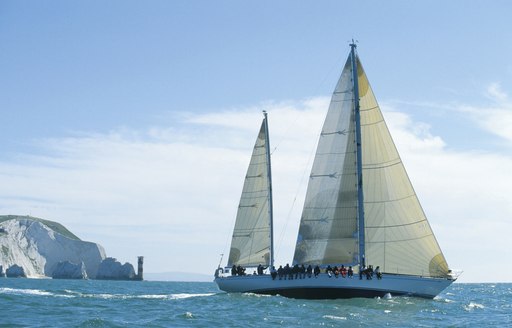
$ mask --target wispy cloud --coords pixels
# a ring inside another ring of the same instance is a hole
[[[508,142],[512,142],[512,103],[507,93],[502,90],[499,83],[493,83],[487,87],[485,94],[491,102],[488,106],[481,106],[461,105],[457,107],[458,110],[466,114],[481,128],[487,132],[503,138]]]
[[[269,111],[270,119],[276,218],[276,241],[279,252],[277,260],[284,263],[291,259],[311,161],[329,98],[314,98],[301,101],[276,103],[270,102],[247,108],[236,108],[202,115],[180,114],[173,124],[150,127],[144,130],[118,129],[107,134],[84,134],[65,138],[40,140],[40,155],[20,155],[20,161],[0,163],[0,211],[4,213],[27,214],[60,221],[82,238],[98,242],[105,246],[108,254],[132,262],[136,255],[147,255],[147,271],[183,270],[189,265],[200,265],[203,269],[214,268],[218,263],[218,253],[226,252],[245,172],[262,117],[261,110]],[[450,264],[465,269],[468,280],[488,279],[475,259],[485,258],[492,263],[498,263],[507,256],[504,242],[512,228],[510,221],[512,214],[511,174],[512,155],[472,150],[458,151],[448,146],[441,136],[432,134],[429,124],[415,120],[391,106],[384,106],[384,115],[417,192]],[[512,265],[505,262],[503,271],[493,279],[504,280]],[[495,86],[490,92],[507,104],[507,98]],[[511,109],[505,106],[494,113],[497,120]],[[471,114],[481,112],[481,108],[465,106]]]

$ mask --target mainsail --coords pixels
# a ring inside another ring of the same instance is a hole
[[[272,207],[271,190],[270,161],[267,118],[265,112],[265,117],[263,121],[255,144],[249,166],[247,172],[238,209],[235,225],[233,233],[230,252],[228,260],[228,266],[237,265],[248,267],[257,266],[260,264],[267,266],[271,264],[272,234]]]
[[[358,56],[352,52],[356,59],[361,134],[362,182],[364,205],[364,260],[359,249],[357,158],[356,149],[354,89],[351,60],[349,56],[333,94],[325,122],[321,133],[306,195],[293,262],[300,264],[369,264],[380,267],[383,272],[438,277],[448,275],[448,266],[419,202],[392,139]]]

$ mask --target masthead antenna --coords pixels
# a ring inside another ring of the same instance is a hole
[[[348,41],[352,43],[350,43],[350,47],[354,49],[357,48],[357,44],[355,43],[358,43],[358,40],[354,40],[353,37],[351,41]]]

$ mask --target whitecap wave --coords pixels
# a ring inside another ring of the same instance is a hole
[[[181,294],[173,294],[169,295],[169,298],[172,299],[183,299],[197,297],[206,297],[215,295],[215,293],[211,293],[193,294],[187,294],[183,293]]]
[[[244,293],[244,295],[254,297],[272,297],[272,295],[263,294],[249,293]]]
[[[464,306],[465,310],[468,311],[472,311],[476,309],[483,309],[486,307],[483,305],[478,303],[472,302],[471,301],[468,305]]]
[[[169,299],[170,297],[169,295],[151,294],[147,295],[135,295],[134,298],[147,299]]]
[[[434,301],[444,303],[453,303],[454,301],[447,298],[439,298],[441,297],[437,298],[438,297],[434,298]]]
[[[114,294],[102,293],[98,294],[92,293],[83,293],[71,290],[65,290],[61,293],[56,293],[48,291],[36,289],[21,289],[2,287],[0,290],[0,294],[21,295],[48,296],[70,298],[85,298],[108,299],[150,299],[175,300],[199,297],[207,297],[215,295],[215,293],[197,293],[191,294],[187,293],[169,294],[144,294],[140,295],[128,294]]]
[[[332,315],[325,315],[322,317],[326,319],[337,320],[347,320],[347,317],[336,316]]]
[[[19,295],[29,295],[46,296],[50,296],[55,295],[52,293],[47,291],[35,289],[26,289],[6,288],[0,288],[0,293],[6,294]]]

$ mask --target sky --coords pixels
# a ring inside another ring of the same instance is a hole
[[[350,49],[350,40],[357,40],[358,53],[414,187],[451,269],[463,271],[459,282],[512,282],[512,266],[509,247],[512,230],[512,73],[512,3],[508,1],[273,1],[23,1],[3,0],[0,5],[0,214],[29,215],[60,222],[82,239],[102,244],[108,256],[136,264],[136,256],[145,255],[145,272],[181,271],[213,274],[223,254],[225,263],[244,177],[264,110],[269,113],[273,171],[276,263],[291,262],[312,158],[330,97]]]

